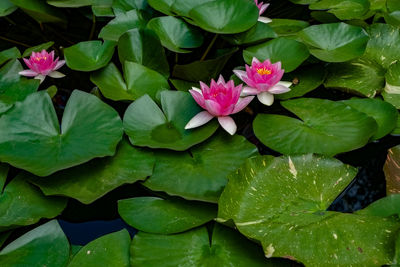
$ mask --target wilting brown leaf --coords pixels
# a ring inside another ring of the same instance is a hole
[[[400,145],[397,146],[390,149],[389,148],[387,159],[384,166],[384,171],[386,179],[386,190],[388,195],[391,194],[396,194],[400,193]]]

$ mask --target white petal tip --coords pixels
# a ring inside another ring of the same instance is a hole
[[[223,129],[231,135],[233,135],[236,133],[237,127],[233,119],[229,116],[226,116],[222,117],[218,117],[218,120]]]
[[[266,17],[260,16],[258,19],[258,21],[264,23],[268,23],[272,22],[272,19]]]
[[[202,111],[196,115],[186,124],[185,128],[186,130],[198,127],[203,125],[210,121],[213,117],[211,114],[206,111]]]
[[[260,102],[265,105],[270,106],[273,104],[274,100],[274,96],[271,94],[267,92],[263,92],[259,94],[258,93],[257,97]]]

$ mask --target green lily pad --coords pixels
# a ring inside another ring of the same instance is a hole
[[[386,182],[386,191],[388,195],[393,194],[400,194],[400,145],[398,145],[388,150],[388,153],[386,161],[383,169],[384,171]]]
[[[396,62],[389,66],[385,76],[386,80],[386,84],[383,92],[382,93],[383,98],[384,96],[384,100],[390,103],[396,107],[398,109],[400,109],[400,62]]]
[[[11,60],[3,66],[0,70],[0,114],[5,112],[11,108],[14,104],[19,101],[23,101],[27,96],[37,91],[39,86],[39,80],[35,79],[28,79],[18,74],[23,69],[21,65],[18,60]]]
[[[182,20],[171,16],[160,17],[154,18],[150,20],[147,26],[157,34],[160,39],[163,46],[172,51],[179,53],[188,53],[192,51],[186,49],[201,47],[203,41],[203,37],[200,31],[194,27],[189,25]]]
[[[36,223],[42,218],[52,218],[60,214],[65,208],[67,203],[67,199],[58,197],[45,197],[41,191],[26,181],[31,176],[26,173],[21,173],[8,183],[0,195],[0,213],[3,214],[0,218],[0,230],[14,228],[19,226],[30,225]]]
[[[94,159],[84,164],[58,172],[45,178],[37,177],[33,177],[29,180],[39,187],[47,195],[60,195],[70,197],[76,199],[85,204],[90,204],[114,189],[126,183],[133,183],[140,180],[144,180],[148,176],[152,175],[155,159],[152,152],[136,148],[131,146],[128,141],[123,140],[118,147],[116,153],[113,157],[109,157]]]
[[[171,15],[171,16],[175,15],[171,12],[171,7],[175,0],[148,0],[148,4],[153,8],[158,11],[167,15]]]
[[[191,149],[190,152],[166,152],[161,151],[156,153],[156,164],[152,176],[144,182],[145,186],[156,191],[163,191],[171,195],[177,195],[187,199],[211,202],[217,202],[219,196],[227,182],[227,176],[234,171],[249,157],[257,153],[257,148],[243,137],[235,135],[234,137],[222,132],[217,135],[206,142]]]
[[[123,229],[123,230],[106,235],[99,238],[82,247],[69,263],[68,267],[95,267],[100,265],[112,267],[129,267],[129,248],[131,240],[129,234],[127,230]]]
[[[12,47],[12,48],[5,50],[1,51],[0,54],[0,65],[1,65],[7,61],[11,59],[16,59],[21,57],[20,51],[15,47]]]
[[[378,23],[376,24],[372,24],[368,29],[368,33],[370,37],[364,56],[376,62],[386,69],[392,64],[396,62],[400,59],[400,31],[398,27],[393,26],[385,24]]]
[[[270,59],[272,63],[280,61],[285,72],[290,72],[294,70],[309,57],[309,52],[307,48],[304,44],[299,42],[295,40],[283,38],[277,38],[267,42],[246,48],[243,52],[243,57],[247,64],[251,64],[253,57],[256,57],[258,60],[263,61],[267,59]]]
[[[147,22],[139,10],[134,9],[125,13],[119,14],[105,26],[101,30],[98,37],[105,39],[103,40],[118,41],[120,36],[129,30],[136,28],[145,27]]]
[[[11,234],[13,231],[11,230],[9,231],[0,233],[0,247],[2,247],[5,242],[6,242],[8,238]]]
[[[195,0],[197,1],[189,0],[174,0],[171,5],[170,8],[172,12],[179,15],[179,16],[186,17],[190,17],[189,12],[194,8],[195,8],[200,5],[205,3],[214,1],[216,0]]]
[[[282,106],[300,118],[298,119],[281,115],[263,114],[258,115],[253,123],[253,127],[255,134],[260,140],[264,144],[274,150],[284,154],[295,154],[314,153],[331,156],[344,152],[350,151],[364,146],[377,131],[377,124],[373,118],[342,103],[328,100],[307,98],[298,99],[281,102]]]
[[[64,8],[69,7],[74,8],[78,7],[89,6],[92,4],[93,0],[47,0],[47,2],[48,4],[56,7],[60,7]]]
[[[13,166],[27,170],[39,176],[46,176],[54,172],[86,162],[93,158],[114,155],[116,147],[122,136],[123,131],[120,117],[116,111],[93,95],[75,89],[72,94],[66,106],[60,127],[52,102],[46,91],[37,92],[30,95],[23,101],[15,104],[13,109],[0,117],[0,160],[9,163]]]
[[[169,66],[168,62],[166,58],[165,52],[157,35],[152,30],[146,29],[133,29],[127,32],[121,36],[118,42],[118,53],[121,64],[124,64],[125,61],[129,61],[138,63],[143,65],[162,74],[163,76],[168,77],[169,75]]]
[[[356,212],[357,214],[384,217],[389,217],[395,215],[400,216],[400,209],[399,211],[400,203],[400,194],[392,194],[378,200],[374,202],[365,208]]]
[[[167,79],[157,72],[137,63],[125,61],[124,66],[124,80],[116,66],[112,62],[106,67],[96,72],[92,73],[90,77],[91,81],[97,85],[104,96],[115,101],[122,100],[134,100],[146,94],[147,94],[154,99],[158,98],[161,91],[170,89]]]
[[[64,266],[68,263],[70,246],[66,237],[56,220],[52,220],[26,233],[3,248],[0,252],[0,266],[38,266],[57,267]]]
[[[310,53],[319,59],[328,62],[344,62],[359,57],[364,53],[368,40],[368,34],[360,27],[346,24],[341,22],[342,23],[337,23],[314,25],[307,28],[298,33],[299,35],[304,42],[309,46]]]
[[[52,41],[35,46],[31,47],[26,49],[22,55],[22,57],[27,57],[31,55],[33,51],[34,52],[41,52],[42,50],[46,50],[50,48],[50,47],[54,45],[54,42]]]
[[[140,10],[149,10],[149,6],[148,5],[147,0],[114,0],[112,5],[114,12],[119,9],[119,10],[128,11],[135,9]]]
[[[9,169],[9,165],[4,163],[0,163],[0,192],[3,192],[4,186],[6,182],[8,174]]]
[[[114,17],[114,13],[112,7],[113,3],[113,0],[92,0],[92,10],[93,14],[97,17]]]
[[[300,31],[305,28],[309,26],[309,23],[305,21],[300,20],[288,19],[273,19],[272,22],[268,23],[268,24],[278,36],[291,36],[295,35]]]
[[[257,22],[253,27],[246,31],[241,33],[229,35],[225,35],[223,36],[225,40],[226,40],[232,44],[237,45],[244,45],[265,41],[268,39],[274,38],[278,37],[278,36],[273,29],[270,24],[263,23],[261,22]]]
[[[397,120],[396,127],[391,133],[391,135],[395,136],[399,136],[400,134],[400,114],[398,114],[398,118]]]
[[[219,201],[219,221],[233,220],[239,231],[249,238],[261,242],[266,257],[287,257],[301,262],[307,266],[379,266],[391,263],[394,253],[395,234],[400,227],[399,219],[325,211],[339,194],[347,187],[356,174],[356,169],[335,159],[315,156],[309,154],[292,157],[285,157],[275,158],[271,156],[262,156],[248,160],[238,171],[230,176],[228,184]]]
[[[118,201],[118,211],[122,219],[127,223],[136,229],[149,233],[164,234],[171,234],[183,232],[204,224],[214,219],[218,213],[215,205],[205,203],[176,199],[166,200],[154,197],[138,197],[136,198],[126,199]]]
[[[185,150],[196,144],[203,142],[215,132],[218,126],[215,120],[204,126],[191,130],[185,130],[184,128],[188,121],[202,110],[196,103],[190,94],[185,92],[169,91],[161,91],[161,101],[162,111],[158,106],[148,95],[144,95],[130,105],[126,111],[123,119],[125,131],[133,145],[140,146],[146,146],[152,148],[164,148],[181,151]]]
[[[70,47],[64,49],[64,54],[67,66],[73,70],[86,71],[93,71],[101,68],[107,65],[113,56],[114,50],[116,43],[112,41],[104,41],[104,44],[100,41],[88,41],[84,42],[81,42]]]
[[[197,82],[196,83],[178,79],[171,79],[169,80],[178,91],[182,91],[187,92],[193,87],[197,87],[199,86]]]
[[[308,7],[312,10],[329,10],[328,12],[333,14],[341,20],[363,19],[366,14],[369,10],[370,4],[369,0],[322,0],[316,3],[313,3]]]
[[[333,88],[347,92],[368,97],[373,97],[382,90],[385,84],[384,76],[386,71],[380,65],[375,63],[375,62],[365,58],[360,58],[347,62],[330,64],[327,68],[327,76],[323,86],[329,88]]]
[[[279,260],[266,260],[262,253],[262,249],[233,230],[223,226],[216,224],[210,237],[206,228],[204,227],[192,230],[184,233],[173,235],[159,235],[140,232],[133,238],[131,249],[131,266],[158,266],[162,267],[185,266],[232,266],[239,267],[280,266],[290,266],[289,264]]]
[[[9,0],[11,3],[20,8],[26,13],[34,19],[40,23],[54,22],[55,23],[62,23],[66,22],[66,17],[62,11],[49,5],[45,1],[37,0]]]
[[[241,0],[217,0],[219,1],[214,1],[203,3],[190,10],[189,15],[196,25],[205,30],[213,33],[232,34],[243,32],[249,29],[255,25],[259,16],[259,10],[253,1]]]
[[[4,1],[0,1],[0,17],[6,16],[14,12],[18,7],[14,5],[14,4],[9,1],[11,0],[2,0]]]
[[[290,85],[291,91],[283,94],[278,94],[274,96],[277,99],[285,100],[288,99],[302,96],[311,91],[319,87],[323,82],[325,78],[326,74],[324,67],[318,64],[314,64],[309,66],[303,67],[285,75],[283,80],[290,81],[294,84]]]
[[[371,138],[372,140],[376,140],[381,138],[392,132],[396,126],[398,117],[398,113],[396,108],[392,105],[386,102],[379,99],[369,99],[351,98],[353,99],[343,101],[341,102],[359,111],[364,113],[373,118],[374,118],[377,123],[378,127],[377,131]]]

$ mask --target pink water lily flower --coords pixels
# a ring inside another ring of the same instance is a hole
[[[238,70],[232,70],[241,80],[247,84],[243,90],[242,95],[256,95],[260,102],[266,105],[272,105],[274,99],[273,94],[279,94],[284,93],[290,91],[291,82],[284,82],[280,81],[285,71],[281,67],[281,62],[279,62],[272,64],[269,59],[268,59],[261,63],[257,58],[253,57],[251,66],[246,65],[246,71]]]
[[[252,100],[255,96],[250,96],[242,98],[240,97],[242,89],[242,84],[235,87],[233,80],[226,82],[225,81],[221,74],[217,82],[212,79],[209,87],[201,81],[200,84],[201,89],[200,89],[194,87],[189,91],[195,100],[202,108],[206,110],[199,113],[190,120],[185,127],[185,129],[189,129],[201,126],[210,121],[212,118],[217,117],[220,125],[230,134],[232,135],[237,131],[237,127],[233,119],[229,115],[237,113],[246,107]]]
[[[53,78],[61,78],[65,76],[65,75],[57,71],[60,68],[65,64],[65,60],[59,60],[58,56],[54,61],[54,51],[48,53],[45,49],[40,52],[32,52],[32,53],[29,59],[23,58],[25,63],[29,69],[19,72],[19,74],[25,76],[30,77],[34,77],[35,79],[39,79],[41,84],[47,75]]]
[[[258,21],[265,23],[268,23],[272,21],[270,18],[265,17],[261,16],[265,11],[268,8],[269,4],[265,4],[262,2],[259,3],[258,0],[254,0],[259,10],[259,17]]]

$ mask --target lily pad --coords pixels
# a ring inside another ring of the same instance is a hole
[[[8,183],[0,195],[0,214],[3,214],[0,218],[0,230],[14,228],[19,226],[30,225],[36,223],[42,218],[53,218],[60,214],[65,208],[67,203],[67,199],[58,197],[45,197],[41,191],[26,181],[31,176],[26,173],[21,173]]]
[[[46,50],[50,48],[50,47],[54,45],[54,43],[55,42],[52,41],[48,42],[31,47],[26,49],[22,55],[22,57],[27,57],[31,55],[33,51],[34,52],[41,52],[42,50]]]
[[[2,0],[4,1],[0,1],[0,17],[6,16],[14,12],[18,7],[14,5],[14,4],[9,1],[11,0]]]
[[[189,0],[174,0],[171,5],[170,7],[172,12],[179,15],[179,16],[186,17],[190,17],[189,13],[192,9],[197,7],[199,5],[209,2],[216,1],[214,0],[195,0],[197,1]]]
[[[93,158],[114,155],[116,147],[122,136],[123,131],[120,117],[116,111],[93,95],[75,89],[72,94],[66,106],[60,127],[52,102],[46,91],[37,92],[30,95],[23,101],[15,104],[13,109],[0,117],[0,160],[19,168],[27,170],[39,176],[47,176],[54,172],[86,162]]]
[[[214,1],[203,3],[190,10],[189,15],[196,25],[205,30],[213,33],[232,34],[243,32],[249,29],[255,25],[259,16],[259,10],[253,1],[241,0],[217,0],[219,1]]]
[[[400,194],[396,193],[387,196],[376,201],[371,204],[365,208],[356,212],[358,214],[363,215],[367,215],[383,217],[389,217],[395,215],[399,216],[400,214],[400,209],[399,211],[400,203]]]
[[[374,118],[377,123],[378,127],[377,131],[371,138],[372,140],[376,140],[381,138],[392,132],[396,126],[398,117],[398,113],[396,108],[392,105],[386,102],[379,99],[369,99],[351,98],[353,99],[342,101],[342,102],[347,105],[359,111],[364,113],[373,118]]]
[[[309,48],[311,54],[321,60],[328,62],[344,62],[361,56],[364,52],[369,38],[365,30],[360,27],[346,24],[341,22],[342,23],[337,23],[314,25],[307,28],[298,33],[299,35]]]
[[[114,50],[116,43],[112,41],[104,41],[104,44],[100,41],[87,41],[85,42],[81,42],[77,44],[70,47],[64,49],[64,54],[67,66],[73,70],[86,71],[91,71],[99,69],[107,65],[113,56]]]
[[[266,257],[287,257],[301,262],[307,266],[379,266],[392,263],[394,248],[395,234],[400,227],[399,219],[325,211],[330,204],[349,184],[356,174],[356,169],[342,163],[336,159],[320,157],[311,155],[299,155],[301,156],[275,158],[271,156],[265,156],[249,159],[236,173],[231,175],[228,184],[219,201],[219,221],[233,220],[239,231],[247,237],[261,242]]]
[[[158,72],[167,78],[169,75],[169,66],[168,62],[166,58],[165,52],[157,35],[152,30],[146,29],[139,29],[133,29],[127,32],[121,36],[118,42],[118,53],[121,64],[124,64],[125,61],[129,61],[138,63]]]
[[[240,267],[279,266],[290,266],[289,264],[279,260],[266,260],[262,253],[262,249],[233,230],[223,226],[216,224],[213,231],[210,235],[205,227],[200,228],[183,233],[174,235],[159,235],[140,232],[133,238],[131,249],[131,266],[160,266],[164,267],[183,266],[231,266]]]
[[[400,194],[400,146],[396,146],[390,149],[389,149],[387,158],[383,169],[385,174],[386,182],[386,190],[387,194]]]
[[[386,80],[386,84],[383,93],[382,91],[382,96],[383,96],[385,100],[393,105],[398,109],[400,109],[400,62],[396,62],[391,65],[390,65],[388,70],[387,71],[385,76]]]
[[[227,182],[227,176],[234,171],[249,157],[256,154],[257,150],[255,146],[242,137],[237,135],[233,136],[221,132],[210,140],[202,144],[191,149],[190,152],[163,152],[161,151],[156,153],[156,165],[154,169],[153,174],[143,185],[155,191],[163,191],[171,195],[177,195],[188,199],[212,202],[217,202],[219,196]]]
[[[191,130],[185,130],[184,128],[188,121],[202,110],[193,99],[189,93],[173,91],[161,91],[161,101],[162,111],[158,106],[148,95],[144,95],[130,105],[126,111],[123,119],[125,131],[133,145],[140,146],[146,146],[152,148],[164,148],[181,151],[185,150],[196,144],[203,142],[215,132],[218,126],[217,122],[213,121],[202,127]]]
[[[153,8],[158,11],[167,15],[171,15],[171,16],[175,15],[171,12],[171,7],[175,0],[148,0],[148,4]]]
[[[265,41],[268,39],[275,38],[278,36],[270,25],[270,24],[263,23],[261,22],[257,22],[255,26],[244,32],[236,34],[230,35],[224,35],[224,39],[231,43],[231,44],[238,45],[243,45],[255,43],[263,41]]]
[[[57,7],[64,7],[62,8],[69,7],[75,8],[78,7],[89,6],[92,4],[93,0],[47,0],[47,3],[50,5]]]
[[[373,98],[377,93],[381,92],[385,85],[385,70],[380,65],[375,63],[375,62],[365,58],[360,58],[347,62],[330,64],[327,68],[327,76],[324,85],[328,88],[333,88],[347,92]]]
[[[366,14],[369,10],[370,4],[369,0],[322,0],[316,3],[313,3],[308,7],[312,10],[328,10],[328,12],[333,14],[341,20],[363,19]]]
[[[127,223],[136,229],[149,233],[164,234],[172,234],[182,232],[204,224],[214,219],[218,213],[215,205],[205,203],[175,199],[166,200],[154,197],[138,197],[136,198],[126,199],[118,201],[118,211],[122,219]]]
[[[66,21],[66,17],[62,11],[49,5],[45,1],[37,0],[9,0],[11,3],[20,8],[26,13],[34,19],[40,23],[52,22],[57,23],[63,23]]]
[[[130,238],[129,234],[127,230],[123,229],[123,230],[103,236],[91,242],[85,246],[81,248],[78,252],[72,259],[68,266],[69,267],[93,267],[101,265],[112,267],[129,267],[129,254]]]
[[[58,195],[67,196],[76,199],[85,204],[89,204],[103,196],[112,190],[126,183],[133,183],[140,180],[144,180],[148,176],[152,175],[155,159],[152,152],[132,147],[127,141],[123,140],[119,145],[116,154],[112,157],[107,157],[98,159],[94,159],[86,163],[73,168],[58,172],[45,178],[37,177],[32,177],[31,182],[38,186],[47,195]]]
[[[0,54],[0,65],[1,65],[7,61],[11,59],[16,59],[21,57],[20,51],[15,47],[12,47],[12,48],[5,50],[1,51]]]
[[[309,23],[305,21],[300,20],[288,19],[273,19],[272,22],[268,23],[268,24],[278,36],[290,36],[295,35],[300,31],[305,28],[309,26]]]
[[[284,154],[293,154],[314,153],[331,156],[344,152],[350,151],[364,146],[377,131],[377,124],[373,118],[342,103],[328,100],[307,98],[298,99],[281,102],[282,106],[300,118],[298,119],[281,115],[263,114],[259,114],[254,121],[253,126],[255,134],[260,140],[264,144],[274,150]]]
[[[0,192],[3,192],[4,186],[6,182],[8,174],[9,169],[9,165],[4,163],[0,163]]]
[[[104,96],[115,101],[122,100],[135,100],[144,95],[147,94],[154,99],[158,98],[161,91],[170,89],[167,79],[157,72],[137,63],[125,61],[124,66],[124,80],[119,71],[115,65],[111,63],[106,67],[94,73],[92,73],[90,77],[91,81],[97,85]]]
[[[276,39],[254,46],[246,48],[243,52],[243,57],[247,64],[251,64],[253,57],[255,57],[261,61],[268,59],[273,63],[280,61],[285,72],[290,72],[294,70],[309,57],[309,52],[307,48],[304,44],[299,42],[295,40],[283,38],[276,38]]]
[[[160,39],[163,46],[167,48],[172,51],[179,53],[188,53],[191,51],[187,49],[200,47],[203,42],[203,37],[200,31],[194,27],[189,25],[182,20],[171,16],[166,16],[154,18],[148,22],[148,27],[156,33]]]
[[[28,232],[12,242],[0,251],[0,266],[38,266],[57,267],[64,266],[68,263],[70,247],[67,239],[56,220],[52,220]]]
[[[134,28],[145,27],[147,22],[141,12],[135,9],[124,13],[119,14],[105,26],[101,30],[98,37],[107,40],[114,41],[118,41],[121,35],[125,33],[125,32]]]

